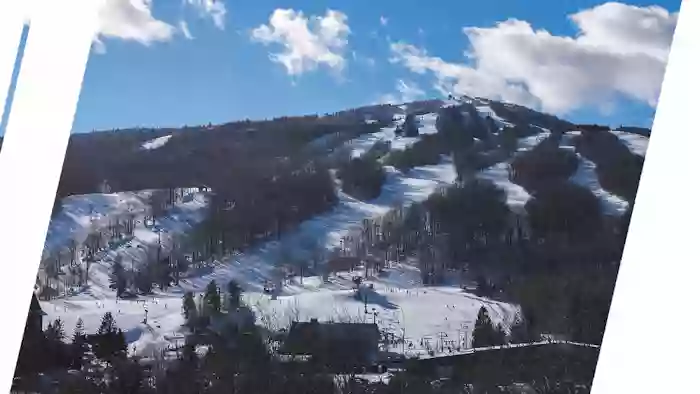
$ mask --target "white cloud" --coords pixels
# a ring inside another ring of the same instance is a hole
[[[193,35],[192,35],[188,25],[186,21],[180,19],[179,23],[179,27],[182,34],[186,39],[190,40],[194,39]]]
[[[270,54],[271,61],[282,64],[290,75],[299,75],[305,72],[316,70],[319,65],[324,65],[337,72],[341,71],[345,65],[344,51],[348,43],[347,38],[351,31],[347,23],[347,16],[341,12],[330,10],[323,17],[317,16],[306,17],[302,12],[289,9],[277,9],[272,14],[267,25],[263,24],[253,30],[251,34],[252,39],[265,45],[278,44],[284,48],[281,52]]]
[[[188,39],[194,38],[185,20],[179,20],[177,28],[170,24],[153,16],[153,0],[105,0],[100,12],[100,20],[99,29],[96,36],[94,48],[97,53],[105,53],[105,45],[100,39],[105,38],[118,39],[137,42],[147,46],[157,42],[166,42],[171,40],[178,32]],[[224,29],[226,10],[225,4],[220,0],[182,0],[183,4],[195,8],[203,16],[209,17],[218,28]]]
[[[106,0],[99,14],[100,21],[97,42],[97,48],[101,47],[100,37],[114,38],[135,41],[145,45],[149,45],[155,42],[160,42],[169,41],[173,36],[176,30],[174,27],[167,23],[157,19],[152,14],[152,0]]]
[[[380,23],[382,26],[386,26],[387,25],[389,21],[388,18],[384,17],[385,16],[380,16]]]
[[[672,37],[678,15],[659,7],[638,7],[615,3],[608,3],[568,16],[578,28],[579,34],[575,37],[556,36],[544,30],[534,30],[529,23],[512,19],[487,28],[468,27],[463,29],[472,47],[465,53],[470,63],[451,63],[430,55],[424,50],[405,43],[391,43],[392,62],[401,64],[419,74],[431,73],[435,78],[435,88],[444,93],[453,93],[487,97],[541,108],[546,111],[562,114],[581,107],[592,106],[602,110],[609,109],[616,97],[620,95],[655,106],[659,93]]]
[[[353,51],[350,52],[353,61],[357,62],[369,67],[373,67],[376,65],[376,61],[374,58],[360,54],[353,50]]]
[[[225,30],[225,19],[227,12],[226,6],[223,0],[182,0],[188,5],[194,8],[202,17],[211,18],[215,26],[221,30]]]
[[[409,81],[409,82],[399,79],[396,83],[395,88],[397,93],[386,94],[382,95],[378,101],[381,104],[399,104],[416,101],[425,97],[427,93],[415,84]]]

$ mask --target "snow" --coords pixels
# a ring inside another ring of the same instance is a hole
[[[649,141],[649,137],[634,133],[626,132],[625,131],[611,130],[611,133],[615,134],[635,155],[645,156],[648,146]]]
[[[153,253],[158,247],[158,236],[154,228],[138,227],[134,239],[129,243],[104,253],[100,261],[90,266],[90,288],[76,295],[41,303],[50,319],[61,317],[66,323],[66,328],[71,329],[78,317],[83,317],[86,332],[95,331],[104,312],[112,312],[119,327],[127,332],[130,348],[142,355],[162,346],[178,334],[182,320],[180,312],[182,294],[186,291],[201,292],[212,279],[223,286],[234,277],[248,293],[248,297],[263,297],[264,284],[277,274],[277,262],[288,250],[301,256],[308,251],[302,246],[313,239],[328,250],[340,244],[342,237],[361,228],[364,219],[381,216],[398,205],[406,205],[427,199],[438,187],[449,185],[456,179],[456,172],[449,158],[444,158],[441,164],[418,167],[404,174],[387,166],[387,180],[379,197],[369,202],[359,201],[339,191],[340,202],[332,211],[302,223],[297,230],[276,241],[267,242],[241,255],[234,256],[213,264],[202,274],[181,280],[180,285],[163,292],[156,291],[149,305],[148,325],[143,324],[144,306],[134,301],[114,301],[114,292],[109,289],[110,268],[116,256],[121,255],[126,269],[144,262],[147,253]],[[206,198],[200,196],[183,205],[157,225],[164,231],[161,239],[163,254],[167,253],[172,236],[183,233],[201,217],[202,208],[206,206]],[[331,291],[324,291],[322,286],[314,290],[317,297],[299,296],[302,302],[314,304],[324,297],[328,300],[339,295]],[[434,133],[434,116],[422,116],[420,130],[424,133]],[[369,148],[374,142],[365,136],[350,142],[355,149]],[[400,147],[410,145],[404,138],[392,136],[385,128],[384,132]],[[307,291],[305,287],[287,286],[282,295]],[[134,200],[140,201],[139,212],[146,210],[145,195]],[[124,212],[124,208],[111,207],[110,212]],[[313,283],[313,278],[305,278],[304,283]],[[78,200],[83,201],[86,196],[79,196]],[[67,233],[73,232],[64,226]]]
[[[148,150],[152,150],[160,148],[164,146],[171,139],[172,135],[167,135],[165,136],[159,137],[146,142],[141,145],[142,149]]]
[[[436,127],[436,123],[438,115],[435,113],[430,113],[422,115],[417,117],[419,124],[419,135],[425,135],[435,134],[438,132]]]
[[[92,194],[66,197],[62,201],[62,210],[50,222],[44,249],[45,255],[54,252],[59,248],[66,247],[72,240],[83,244],[89,233],[109,225],[109,221],[130,214],[144,214],[147,209],[146,201],[150,195],[151,191],[142,191],[140,192],[129,192],[106,194]]]
[[[328,283],[323,283],[320,278],[304,278],[303,285],[296,279],[297,284],[289,287],[287,294],[274,300],[259,293],[247,293],[244,300],[255,310],[260,323],[270,329],[278,329],[287,326],[292,320],[305,321],[315,318],[321,321],[350,322],[376,322],[381,331],[394,334],[395,338],[404,338],[405,346],[397,344],[390,350],[396,351],[403,350],[412,355],[427,354],[427,348],[420,345],[421,339],[436,343],[439,337],[457,341],[461,338],[468,337],[473,329],[478,311],[482,306],[486,308],[494,322],[502,324],[507,327],[513,323],[519,308],[515,306],[478,297],[451,286],[421,287],[420,272],[413,264],[392,263],[383,276],[370,278],[363,283],[363,294],[367,294],[367,313],[365,313],[364,301],[354,296],[352,277],[363,273],[361,268],[354,272],[341,273],[330,278]]]
[[[602,206],[603,212],[607,215],[619,216],[625,213],[629,205],[627,201],[605,190],[600,184],[596,170],[596,164],[577,153],[579,160],[579,165],[577,170],[570,180],[574,183],[589,189],[599,200]],[[560,144],[562,148],[571,150],[575,152],[574,139],[581,134],[579,130],[565,133]]]
[[[483,102],[478,103],[473,101],[473,104],[476,109],[483,118],[491,117],[500,128],[513,126],[513,124],[507,121],[501,117],[496,114],[496,113],[487,103]]]
[[[532,196],[521,186],[514,183],[510,180],[509,168],[510,162],[500,162],[477,173],[477,178],[491,181],[497,186],[506,192],[508,205],[515,213],[523,214],[525,205]],[[548,130],[544,129],[541,133],[529,137],[523,138],[518,141],[518,152],[528,151],[536,146],[545,139],[552,133]]]
[[[458,106],[462,105],[462,104],[459,100],[455,99],[446,99],[448,100],[443,100],[443,104],[440,106],[443,108]]]
[[[47,238],[45,244],[44,261],[55,258],[59,253],[64,253],[72,241],[79,245],[84,243],[90,233],[105,232],[112,221],[133,217],[135,224],[133,238],[124,240],[121,244],[106,246],[96,254],[98,261],[90,266],[89,281],[90,287],[78,296],[93,299],[101,299],[113,295],[108,286],[109,271],[113,261],[120,255],[127,270],[144,263],[148,257],[155,254],[160,241],[162,256],[167,256],[174,238],[184,233],[203,218],[203,214],[208,202],[206,194],[195,189],[184,189],[183,199],[170,209],[164,217],[160,218],[154,223],[149,223],[144,219],[149,213],[148,198],[154,191],[129,192],[109,194],[96,194],[66,197],[63,201],[64,207],[61,213],[50,222]],[[78,253],[77,260],[81,260],[83,256]]]
[[[406,206],[425,200],[437,189],[455,183],[456,172],[450,158],[444,157],[440,164],[414,168],[404,174],[387,165],[387,179],[378,198],[372,201],[360,201],[339,191],[339,203],[333,210],[301,223],[298,228],[279,239],[266,242],[243,253],[215,261],[180,281],[179,285],[163,291],[155,291],[152,297],[140,297],[139,301],[115,300],[113,291],[109,289],[109,274],[112,261],[121,255],[126,268],[144,263],[147,254],[158,250],[158,228],[164,253],[168,253],[172,238],[185,233],[200,219],[207,202],[206,195],[195,192],[190,200],[180,204],[154,227],[139,224],[130,243],[103,252],[99,261],[91,266],[89,288],[77,294],[41,303],[50,320],[59,317],[66,323],[66,330],[70,332],[78,318],[83,318],[86,332],[95,332],[105,312],[112,312],[118,326],[124,330],[132,353],[145,356],[182,340],[181,296],[188,290],[199,294],[211,280],[224,287],[233,278],[245,290],[244,299],[257,313],[260,324],[275,327],[285,326],[291,317],[329,319],[374,319],[364,314],[364,303],[353,297],[352,273],[341,274],[325,282],[319,277],[293,278],[282,288],[276,301],[264,293],[265,284],[279,275],[280,262],[287,263],[292,258],[307,258],[311,252],[308,245],[315,244],[327,250],[337,247],[343,237],[361,230],[364,219],[380,217],[399,205]],[[394,345],[394,351],[424,356],[442,338],[457,343],[470,336],[479,308],[486,307],[494,321],[508,327],[514,320],[518,306],[477,297],[452,286],[423,287],[415,264],[392,264],[383,277],[366,280],[375,287],[369,297],[368,309],[375,308],[377,322],[382,330],[407,339],[405,345]],[[147,191],[105,196],[79,196],[68,206],[64,218],[54,218],[52,237],[48,244],[63,245],[61,239],[72,238],[80,242],[96,227],[104,226],[113,218],[128,212],[128,201],[132,202],[132,212],[147,212]],[[347,143],[355,154],[361,154],[381,139],[391,141],[393,149],[403,149],[418,140],[394,136],[394,127],[387,127],[376,133],[360,137]],[[506,190],[510,206],[522,206],[528,196],[509,182],[505,162],[483,171],[479,176],[491,179]],[[435,133],[436,113],[418,117],[421,135]],[[542,134],[520,140],[519,149],[530,149],[549,134],[544,129]],[[101,222],[88,219],[87,208],[94,199],[102,203],[91,203],[101,210]],[[147,308],[148,320],[143,322]]]
[[[524,211],[525,204],[530,200],[531,196],[523,187],[512,182],[509,177],[509,163],[503,162],[490,167],[478,173],[477,178],[491,181],[497,186],[505,191],[507,196],[507,204],[514,212],[522,214]]]
[[[217,266],[209,273],[200,277],[186,280],[180,286],[186,290],[199,291],[204,288],[209,281],[214,280],[222,285],[235,278],[246,291],[262,292],[265,282],[275,276],[276,262],[286,257],[286,252],[297,258],[308,257],[309,250],[305,250],[305,245],[313,241],[328,250],[340,245],[341,240],[344,236],[360,230],[365,219],[380,217],[398,205],[406,205],[425,200],[439,187],[451,184],[456,177],[453,165],[446,159],[445,163],[441,164],[416,168],[404,175],[390,167],[387,167],[387,179],[379,197],[371,202],[360,201],[339,191],[340,202],[332,211],[318,216],[304,222],[295,231],[284,236],[278,241],[270,241],[241,255],[236,256]]]
[[[351,158],[357,158],[368,152],[377,142],[384,141],[390,142],[390,150],[395,151],[400,151],[406,149],[420,140],[420,137],[413,137],[397,136],[395,133],[396,128],[402,124],[406,114],[399,114],[395,116],[393,124],[387,127],[381,128],[379,132],[364,135],[348,142],[345,145],[350,151]],[[419,131],[419,135],[437,134],[436,124],[437,114],[433,113],[417,116]]]
[[[90,333],[96,332],[100,325],[103,316],[107,311],[112,314],[118,327],[124,331],[129,347],[129,351],[136,355],[143,356],[151,356],[153,352],[175,342],[184,343],[184,334],[181,326],[183,321],[180,313],[182,302],[179,297],[158,298],[155,303],[152,299],[144,303],[135,301],[117,300],[113,297],[109,299],[98,300],[76,299],[61,299],[48,302],[40,302],[47,315],[45,320],[59,318],[64,322],[64,328],[69,338],[76,323],[79,318],[83,320],[85,332]],[[148,312],[148,324],[143,324],[146,309]]]
[[[571,181],[592,191],[598,198],[602,205],[603,211],[606,215],[610,215],[619,216],[625,213],[629,205],[627,201],[603,189],[599,182],[597,174],[595,170],[595,163],[585,158],[579,154],[577,154],[580,160],[578,169],[575,174],[571,177]]]
[[[536,146],[547,138],[551,135],[551,131],[547,129],[537,126],[534,127],[541,128],[542,132],[525,138],[519,139],[517,148],[519,152],[530,150]]]

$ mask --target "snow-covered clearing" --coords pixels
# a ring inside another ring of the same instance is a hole
[[[356,158],[361,156],[368,152],[376,143],[383,141],[390,142],[390,150],[404,150],[419,141],[421,137],[409,137],[396,135],[395,131],[398,126],[400,126],[405,118],[405,114],[396,115],[393,125],[383,128],[378,132],[365,135],[347,142],[344,146],[351,151],[351,157]],[[430,113],[416,117],[419,124],[419,135],[433,134],[437,133],[436,124],[437,114]]]
[[[146,219],[150,212],[148,198],[153,191],[115,193],[111,194],[96,194],[66,197],[63,201],[63,210],[50,223],[44,251],[44,261],[48,262],[60,255],[62,260],[70,259],[70,256],[62,257],[69,252],[69,244],[82,245],[89,234],[101,232],[106,234],[111,223],[129,218],[134,221],[133,237],[125,238],[122,242],[105,245],[96,255],[98,261],[90,266],[89,279],[90,286],[81,294],[95,300],[113,296],[113,292],[108,288],[110,267],[119,255],[126,270],[143,264],[156,254],[160,244],[160,253],[164,258],[170,252],[174,238],[185,233],[201,220],[208,202],[206,194],[195,189],[183,189],[183,198],[168,210],[167,214],[152,223]],[[76,260],[81,261],[83,257],[78,249]],[[69,267],[63,266],[63,272]],[[64,281],[69,276],[63,276]]]
[[[152,150],[160,148],[167,144],[172,137],[172,135],[167,135],[165,136],[159,137],[148,141],[142,144],[142,149],[147,150]]]
[[[525,205],[532,196],[521,186],[512,182],[509,176],[509,163],[505,162],[502,162],[481,171],[476,175],[478,179],[490,180],[497,186],[505,191],[507,196],[507,203],[513,212],[520,214],[523,214]]]
[[[345,235],[359,231],[365,219],[380,217],[398,205],[407,205],[425,200],[439,187],[451,184],[456,177],[453,165],[447,161],[442,164],[417,168],[404,175],[388,166],[387,180],[379,197],[371,202],[364,202],[340,192],[340,200],[337,206],[329,212],[304,222],[293,232],[285,235],[278,241],[270,241],[241,255],[232,257],[222,264],[213,268],[211,272],[197,278],[188,279],[181,284],[182,288],[193,291],[200,291],[211,279],[223,285],[235,278],[247,291],[262,292],[266,281],[275,277],[276,262],[290,257],[302,259],[310,257],[310,245],[314,244],[329,250],[338,246]]]
[[[600,184],[596,170],[596,164],[577,153],[579,160],[579,165],[577,170],[570,179],[573,183],[589,189],[599,200],[606,215],[613,215],[618,216],[624,214],[629,205],[627,201],[605,190]],[[581,133],[578,131],[570,131],[563,136],[560,146],[565,149],[571,150],[575,152],[574,139]]]
[[[399,205],[405,206],[425,200],[438,188],[452,184],[456,178],[456,170],[448,157],[441,164],[418,167],[404,174],[387,166],[387,180],[379,197],[371,202],[360,201],[339,191],[340,202],[332,211],[304,222],[294,231],[277,240],[266,242],[241,254],[225,258],[180,281],[179,285],[137,301],[115,300],[113,291],[109,290],[109,268],[116,255],[123,255],[126,264],[144,262],[147,251],[157,250],[158,234],[152,229],[140,226],[132,243],[109,251],[104,258],[91,268],[90,289],[76,295],[41,303],[49,320],[60,317],[70,332],[78,318],[83,318],[86,332],[95,332],[105,312],[111,312],[120,328],[126,331],[130,347],[137,354],[148,356],[153,352],[182,339],[181,297],[186,290],[201,293],[211,280],[222,286],[234,278],[245,290],[244,300],[256,310],[261,324],[278,327],[288,324],[290,317],[342,320],[375,319],[364,313],[364,303],[353,297],[351,273],[342,274],[325,282],[319,277],[294,278],[284,286],[276,300],[263,292],[266,282],[278,276],[278,262],[307,257],[316,246],[331,250],[339,245],[343,237],[360,230],[365,219],[379,217]],[[366,283],[375,286],[368,299],[368,309],[377,311],[376,320],[381,329],[407,341],[402,344],[394,344],[393,350],[425,355],[439,341],[451,340],[456,344],[470,336],[479,308],[485,305],[495,322],[508,326],[512,323],[517,310],[516,306],[476,297],[455,287],[422,287],[418,272],[414,265],[394,264],[382,278],[370,278]],[[206,203],[204,196],[197,195],[188,205],[184,203],[159,224],[166,238],[173,234],[184,233],[199,218]],[[361,154],[382,138],[392,142],[392,149],[402,149],[414,142],[394,134],[395,126],[351,141],[345,145]],[[481,172],[479,176],[492,179],[508,191],[510,205],[522,205],[527,198],[509,182],[502,163]],[[435,134],[435,113],[419,116],[419,134]],[[519,149],[530,149],[548,135],[547,130],[538,135],[520,140]],[[75,237],[71,226],[63,226],[68,238]],[[168,248],[166,239],[162,239],[165,254]],[[123,207],[108,210],[123,212]]]
[[[634,154],[639,155],[645,157],[648,146],[649,141],[649,137],[634,133],[616,130],[611,130],[611,132],[619,138]]]
[[[351,278],[361,272],[341,274],[330,279],[330,283],[322,284],[318,278],[305,279],[305,290],[273,300],[263,295],[249,294],[246,298],[249,304],[255,309],[262,324],[274,329],[287,326],[293,320],[307,320],[315,317],[320,321],[365,322],[376,322],[382,332],[393,334],[397,342],[389,345],[390,351],[412,355],[427,355],[429,349],[434,348],[442,338],[443,342],[451,340],[465,347],[473,329],[478,312],[482,306],[486,308],[494,322],[508,327],[514,322],[519,307],[478,297],[464,292],[459,287],[421,287],[419,269],[407,264],[395,264],[381,277],[367,280],[363,286],[372,284],[373,290],[363,287],[367,292],[367,313],[362,299],[355,298]]]
[[[513,126],[514,125],[510,122],[497,115],[495,111],[491,107],[488,100],[478,98],[464,97],[463,99],[465,103],[473,105],[483,119],[490,117],[496,124],[500,128]]]
[[[485,169],[476,174],[477,178],[491,181],[506,192],[508,206],[516,213],[523,214],[525,205],[532,196],[521,186],[512,182],[510,179],[509,168],[510,162],[502,162]],[[541,133],[518,140],[518,151],[521,152],[530,150],[539,144],[552,133],[548,130],[544,129]]]
[[[578,168],[575,174],[571,177],[571,181],[583,187],[587,188],[596,195],[601,203],[604,213],[608,215],[614,215],[618,216],[625,213],[629,205],[627,201],[603,189],[599,182],[597,174],[595,170],[597,166],[593,162],[577,154],[580,160]]]
[[[136,237],[131,242],[107,253],[97,264],[93,264],[90,271],[90,286],[88,290],[64,299],[56,299],[42,304],[50,320],[60,316],[70,330],[79,316],[83,318],[86,331],[95,331],[104,312],[112,312],[118,325],[127,332],[127,338],[132,346],[136,346],[137,353],[147,355],[154,348],[160,347],[178,332],[182,323],[181,310],[181,297],[184,291],[201,292],[210,281],[214,280],[223,286],[234,277],[248,293],[248,297],[262,297],[264,284],[276,275],[276,263],[286,252],[302,256],[309,251],[303,248],[312,241],[328,249],[337,246],[344,235],[360,229],[364,219],[381,216],[398,205],[406,205],[424,200],[439,187],[451,184],[456,178],[454,167],[447,157],[441,164],[416,168],[403,174],[387,166],[388,177],[381,194],[375,201],[362,202],[340,192],[340,203],[330,212],[302,223],[296,231],[286,235],[280,241],[270,241],[241,255],[233,256],[212,266],[198,276],[181,280],[180,285],[165,292],[156,292],[148,304],[149,316],[146,326],[142,322],[145,316],[144,306],[134,301],[114,301],[114,293],[109,288],[110,267],[116,255],[121,255],[127,270],[131,262],[138,264],[146,261],[146,253],[158,247],[158,233],[143,227],[137,228]],[[161,238],[163,253],[167,253],[169,234],[185,232],[190,225],[196,221],[205,205],[205,199],[194,198],[189,205],[183,204],[179,211],[158,223],[163,232]],[[434,117],[422,116],[421,121],[421,132],[434,133]],[[325,294],[330,301],[335,294],[320,286],[313,292]],[[296,293],[304,289],[287,286],[282,295]],[[139,209],[146,210],[142,197]],[[303,281],[308,283],[314,279],[308,278]],[[402,137],[394,137],[394,142]],[[315,301],[319,298],[308,298]]]
[[[92,194],[66,197],[62,201],[62,210],[50,222],[47,233],[44,250],[45,257],[59,249],[67,246],[72,240],[82,244],[90,233],[109,225],[110,220],[132,214],[141,215],[147,212],[147,199],[151,194],[150,190],[140,192],[129,192],[106,194]]]

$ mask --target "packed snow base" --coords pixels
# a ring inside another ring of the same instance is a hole
[[[485,306],[494,322],[507,328],[516,319],[517,306],[473,296],[456,287],[423,287],[418,270],[414,265],[392,263],[381,278],[368,278],[364,285],[374,287],[366,302],[356,298],[352,276],[359,273],[341,273],[325,282],[319,277],[291,278],[274,300],[264,292],[265,284],[274,277],[279,259],[287,252],[302,257],[310,252],[304,247],[313,241],[329,250],[337,247],[343,237],[360,229],[364,219],[381,217],[396,206],[404,206],[426,200],[438,187],[451,185],[457,176],[449,157],[444,159],[442,164],[414,168],[405,174],[387,166],[387,180],[379,197],[371,202],[360,201],[339,191],[339,203],[332,211],[302,223],[295,232],[287,234],[279,241],[267,242],[244,253],[213,262],[206,270],[181,280],[179,285],[137,300],[116,300],[109,286],[109,273],[113,261],[120,255],[124,264],[140,264],[161,245],[164,254],[173,238],[184,234],[202,218],[207,201],[205,194],[193,190],[155,225],[146,222],[148,192],[77,196],[66,199],[64,212],[52,221],[46,245],[47,253],[59,250],[71,241],[82,243],[90,232],[104,228],[112,219],[135,213],[139,217],[132,241],[103,251],[100,260],[91,267],[87,289],[69,296],[42,303],[49,321],[61,317],[69,331],[80,317],[87,332],[95,332],[105,312],[111,312],[120,328],[125,331],[130,353],[147,357],[183,341],[182,295],[188,290],[200,294],[212,279],[223,287],[233,278],[245,289],[244,301],[255,310],[259,324],[274,329],[286,327],[294,320],[318,319],[322,321],[375,321],[381,330],[403,340],[388,350],[409,355],[435,354],[437,342],[467,345],[479,309]],[[392,150],[404,149],[420,139],[395,135],[396,127],[405,117],[396,116],[394,125],[348,142],[346,146],[355,158],[364,154],[378,141],[390,141]],[[521,211],[530,196],[523,188],[510,182],[505,161],[484,170],[477,176],[493,181],[507,192],[508,204],[516,211]],[[436,133],[436,113],[418,116],[419,135]],[[530,150],[550,134],[544,128],[541,134],[519,140],[519,151]],[[583,173],[573,176],[575,181],[597,190],[599,184],[589,178],[596,173],[584,165]],[[482,116],[495,115],[486,104],[480,103],[477,109]],[[496,119],[503,126],[510,124],[502,119]],[[145,150],[158,147],[155,141]],[[603,200],[609,197],[599,193]]]

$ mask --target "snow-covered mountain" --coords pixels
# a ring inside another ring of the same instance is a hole
[[[480,307],[488,309],[493,321],[507,327],[516,321],[520,308],[517,304],[477,296],[448,281],[440,285],[424,286],[421,277],[419,257],[411,256],[401,261],[389,261],[383,273],[365,278],[364,285],[372,290],[368,304],[354,297],[355,277],[365,275],[363,265],[325,278],[319,274],[287,277],[274,298],[268,293],[270,283],[278,281],[280,268],[290,259],[310,259],[315,244],[326,255],[341,246],[348,237],[360,233],[367,219],[378,219],[400,206],[408,207],[426,200],[435,192],[460,182],[454,155],[442,155],[439,162],[402,171],[390,165],[391,152],[404,151],[439,133],[437,124],[444,108],[458,108],[466,122],[481,122],[489,134],[474,141],[498,151],[501,137],[513,129],[528,129],[515,143],[515,154],[497,159],[475,173],[474,178],[490,181],[506,193],[508,205],[514,213],[522,215],[532,195],[528,188],[513,181],[513,158],[530,152],[545,141],[554,141],[562,150],[574,152],[579,162],[569,181],[588,189],[597,197],[606,215],[619,216],[627,212],[630,203],[618,190],[606,190],[607,181],[600,180],[597,165],[607,165],[582,148],[579,139],[588,132],[570,123],[524,108],[483,99],[464,97],[392,106],[373,106],[345,112],[341,115],[369,124],[382,124],[379,130],[345,139],[339,133],[323,135],[308,144],[330,156],[343,152],[360,159],[383,141],[388,147],[377,160],[384,166],[385,179],[377,197],[361,200],[337,188],[337,203],[329,210],[305,220],[279,237],[263,237],[251,247],[233,254],[216,256],[184,272],[178,284],[134,299],[117,299],[110,279],[115,261],[119,261],[125,270],[138,270],[152,263],[155,255],[162,260],[193,236],[199,224],[207,217],[211,194],[209,190],[181,185],[165,212],[152,219],[154,190],[144,190],[68,196],[62,200],[62,209],[51,221],[37,281],[37,293],[49,295],[41,303],[50,320],[60,317],[70,329],[81,317],[88,332],[96,331],[105,312],[111,312],[119,326],[124,330],[132,352],[145,356],[183,339],[182,295],[187,292],[201,293],[212,280],[223,289],[232,278],[242,286],[246,303],[255,310],[260,324],[272,329],[284,328],[290,321],[314,318],[326,320],[376,321],[382,330],[407,339],[412,345],[406,353],[425,354],[430,345],[448,339],[459,343],[471,334]],[[146,155],[169,148],[181,138],[176,132],[136,143],[135,154]],[[631,155],[643,156],[648,142],[648,136],[621,131],[607,132],[628,148]],[[417,134],[411,135],[401,130],[409,116],[416,118]],[[90,248],[95,252],[89,263],[86,257]],[[126,231],[129,236],[116,236]]]

